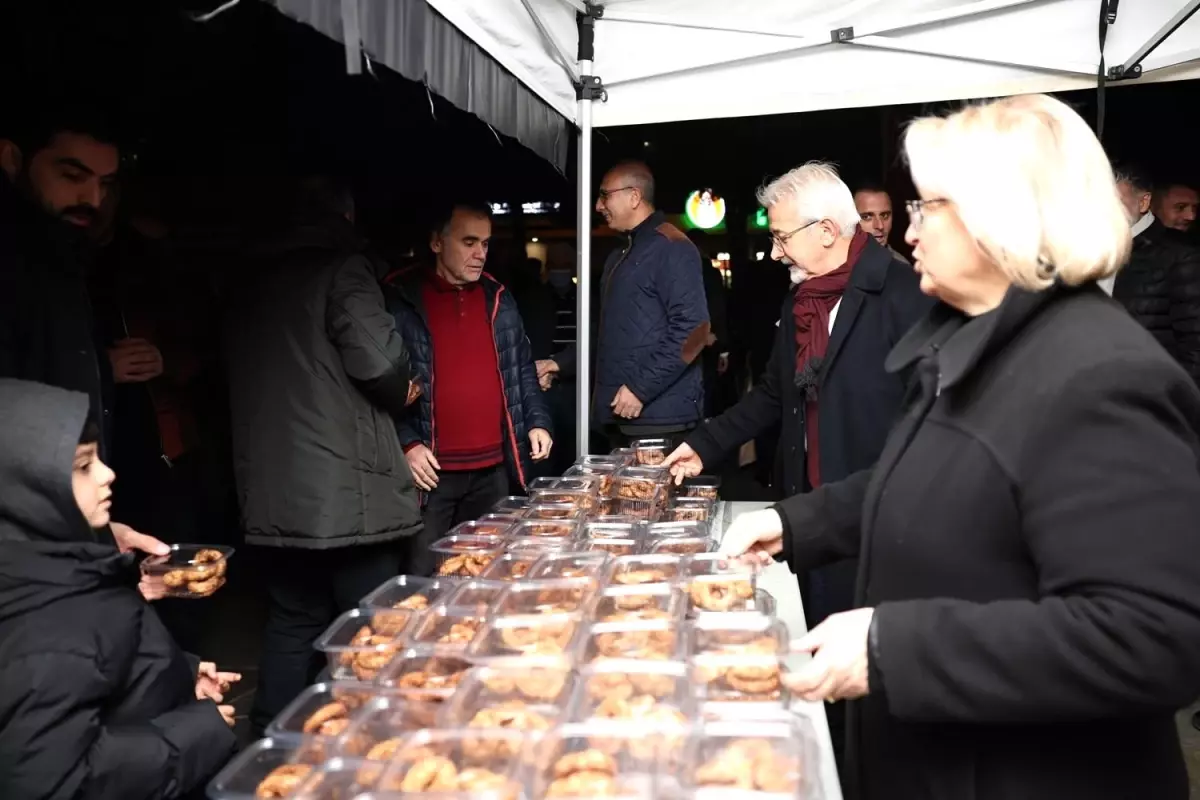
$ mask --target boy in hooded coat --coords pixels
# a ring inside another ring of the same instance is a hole
[[[33,383],[0,378],[0,574],[0,798],[119,798],[123,800],[187,797],[202,790],[205,781],[225,763],[237,745],[225,715],[211,699],[197,699],[214,677],[198,675],[196,665],[177,645],[138,592],[138,568],[132,557],[102,542],[93,529],[106,525],[113,473],[97,458],[95,444],[84,441],[89,407],[87,395]]]

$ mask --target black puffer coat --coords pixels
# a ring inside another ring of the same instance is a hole
[[[485,271],[480,279],[489,313],[506,403],[504,440],[506,464],[513,480],[524,487],[532,470],[532,464],[528,433],[536,427],[553,432],[553,424],[537,379],[530,346],[515,299],[505,287]],[[433,380],[433,348],[421,290],[427,271],[421,267],[411,267],[392,274],[385,281],[388,306],[394,316],[396,327],[409,347],[414,378],[427,391],[396,421],[400,442],[405,447],[419,442],[437,451],[433,430]]]
[[[0,425],[0,513],[0,797],[16,800],[103,798],[134,800],[181,797],[197,790],[231,755],[237,742],[212,701],[194,699],[195,669],[136,590],[137,568],[131,558],[97,542],[76,506],[71,484],[75,446],[83,427],[89,403],[84,395],[36,384],[0,379],[0,406],[6,411]]]
[[[347,222],[339,218],[297,230],[261,257],[254,273],[238,287],[225,329],[233,430],[234,467],[247,543],[315,550],[386,542],[419,532],[422,520],[411,474],[398,442],[392,417],[405,408],[410,378],[407,352],[386,309],[375,270]]]
[[[1177,238],[1159,222],[1155,221],[1135,239],[1130,262],[1117,276],[1112,294],[1156,339],[1185,369],[1194,380],[1200,383],[1200,251]]]

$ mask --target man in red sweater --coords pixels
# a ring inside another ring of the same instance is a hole
[[[457,203],[430,236],[435,263],[432,269],[408,268],[387,278],[388,304],[408,344],[414,370],[427,391],[398,422],[398,432],[417,486],[426,494],[424,540],[431,541],[456,524],[482,515],[513,486],[525,486],[531,462],[546,459],[552,446],[550,418],[538,382],[530,348],[514,298],[503,285],[483,271],[493,228],[488,207]]]

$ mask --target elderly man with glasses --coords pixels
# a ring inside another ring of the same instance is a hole
[[[768,214],[772,239],[771,257],[789,268],[795,288],[785,301],[771,358],[759,382],[736,406],[696,430],[667,460],[677,480],[711,469],[743,444],[782,422],[782,497],[806,492],[874,464],[904,397],[906,377],[885,372],[884,361],[894,344],[926,313],[932,302],[921,293],[913,270],[862,229],[852,194],[831,165],[814,161],[791,171],[764,188],[758,197]],[[848,561],[804,575],[808,623],[813,627],[828,615],[851,608],[856,562]]]

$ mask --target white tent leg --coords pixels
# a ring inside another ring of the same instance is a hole
[[[591,247],[592,193],[591,185],[592,153],[592,99],[584,92],[578,102],[578,116],[579,132],[577,162],[578,215],[577,220],[577,282],[576,405],[577,429],[576,453],[579,457],[589,452],[591,385]],[[591,61],[580,61],[580,75],[591,75]]]

